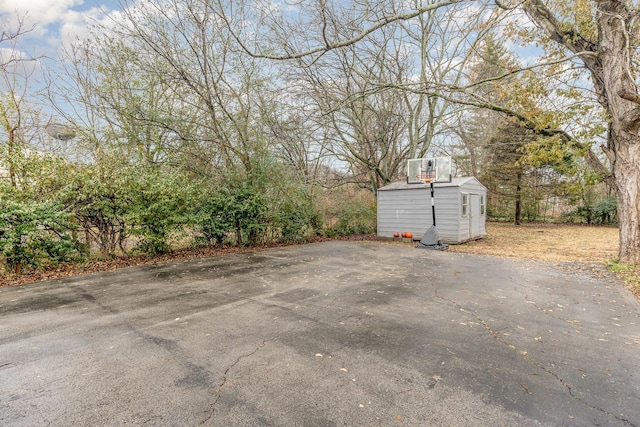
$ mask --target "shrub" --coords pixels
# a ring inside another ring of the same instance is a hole
[[[70,215],[61,209],[59,205],[52,203],[21,203],[6,201],[0,201],[0,251],[4,257],[6,267],[16,273],[20,273],[23,267],[36,267],[45,263],[54,264],[72,259],[80,254],[78,242],[70,234],[75,228],[70,219]]]
[[[356,203],[344,204],[341,211],[338,215],[338,220],[335,229],[335,234],[340,235],[365,234],[375,233],[376,215],[375,207]]]
[[[617,203],[615,197],[609,197],[608,199],[602,200],[593,206],[593,212],[596,218],[596,222],[602,224],[609,224],[617,222]]]
[[[612,224],[616,222],[617,218],[617,204],[615,198],[610,197],[593,204],[578,206],[572,210],[563,214],[563,219],[572,222],[578,221],[581,222],[585,222],[588,224]]]
[[[328,189],[324,189],[321,193],[316,195],[317,205],[323,219],[325,226],[322,231],[323,235],[330,237],[353,234],[366,234],[375,232],[376,228],[376,202],[375,195],[368,190],[359,188],[353,185],[349,185]]]
[[[151,255],[168,252],[170,248],[168,240],[172,235],[183,232],[184,226],[193,222],[193,211],[195,188],[179,171],[165,170],[140,166],[128,172],[132,174],[129,179],[128,191],[131,202],[127,212],[126,218],[131,228],[131,234],[140,238],[136,251]]]
[[[209,242],[221,243],[229,234],[233,234],[235,243],[241,246],[245,244],[257,244],[262,231],[266,230],[268,206],[262,193],[245,182],[234,185],[229,185],[220,187],[213,191],[200,202],[195,216],[196,224],[200,229],[205,239]]]
[[[97,166],[77,166],[69,177],[69,182],[59,191],[57,198],[73,212],[75,218],[86,234],[88,246],[93,240],[97,244],[103,256],[113,256],[118,248],[124,252],[123,242],[131,232],[126,219],[132,201],[130,197],[125,166],[105,170]]]
[[[316,206],[315,200],[306,188],[301,185],[290,185],[281,188],[279,192],[273,196],[274,200],[269,204],[272,208],[272,227],[276,233],[276,236],[279,241],[288,242],[300,241],[318,234],[322,227],[322,220]]]

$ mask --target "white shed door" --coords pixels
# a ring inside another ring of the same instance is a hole
[[[481,208],[481,196],[478,194],[470,194],[470,213],[469,217],[470,225],[470,238],[474,238],[480,235]]]

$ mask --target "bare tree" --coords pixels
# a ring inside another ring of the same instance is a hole
[[[476,4],[474,9],[465,3],[444,8],[439,8],[428,11],[411,20],[399,22],[406,34],[406,40],[413,48],[415,65],[413,77],[396,82],[397,87],[405,91],[405,102],[410,113],[409,137],[414,149],[414,157],[424,157],[430,149],[433,142],[437,144],[431,151],[448,151],[451,138],[450,126],[464,108],[452,100],[438,95],[449,92],[451,87],[462,87],[472,79],[469,75],[469,68],[483,42],[492,29],[500,23],[502,12],[485,4]],[[414,8],[419,8],[422,2],[416,2]]]
[[[373,46],[365,51],[357,51],[348,48],[335,52],[312,65],[300,63],[298,70],[300,77],[299,85],[305,89],[313,102],[313,120],[325,130],[324,148],[340,161],[347,176],[346,180],[369,188],[373,192],[396,177],[403,157],[407,155],[407,143],[406,132],[408,115],[399,92],[392,90],[382,91],[376,90],[382,82],[395,78],[394,73],[402,72],[403,62],[395,47],[387,44],[388,38],[372,42]]]
[[[300,177],[306,184],[315,184],[321,181],[326,184],[327,180],[323,173],[327,167],[327,162],[331,155],[328,150],[329,144],[324,143],[329,137],[327,129],[315,120],[311,112],[314,108],[308,93],[293,82],[284,85],[288,89],[284,92],[281,87],[276,86],[269,90],[280,94],[271,93],[268,100],[264,99],[261,103],[265,109],[263,115],[268,132],[269,138],[273,140],[272,148],[274,156],[294,171],[296,176]],[[261,90],[260,95],[265,92]]]
[[[166,2],[149,2],[142,6],[133,2],[124,2],[121,18],[101,28],[89,44],[77,46],[71,53],[77,59],[67,74],[73,76],[67,87],[81,81],[76,97],[87,111],[76,111],[89,119],[88,125],[99,124],[107,131],[96,137],[104,143],[115,138],[130,147],[130,152],[140,154],[150,161],[177,161],[203,173],[214,173],[222,167],[240,167],[250,174],[263,150],[268,150],[268,127],[262,117],[269,109],[262,104],[267,102],[269,76],[269,67],[234,51],[231,36],[218,21],[217,3],[210,1],[172,1]]]
[[[339,49],[330,49],[319,57],[315,49],[311,49],[304,55],[291,54],[292,63],[298,74],[298,84],[310,93],[316,107],[316,119],[320,126],[331,129],[327,147],[348,168],[351,181],[364,185],[372,191],[402,176],[406,159],[425,156],[436,140],[439,149],[446,145],[444,133],[448,128],[458,105],[438,95],[442,88],[461,84],[467,79],[465,65],[472,56],[474,47],[500,15],[486,8],[471,14],[464,7],[445,9],[429,7],[421,14],[390,21],[375,32],[370,32],[355,44],[345,44]],[[320,35],[290,33],[278,43],[291,49],[306,43],[295,37],[310,38],[310,42],[332,45],[331,40],[351,40],[367,22],[385,19],[384,14],[388,12],[382,4],[368,4],[367,14],[358,16],[357,5],[347,10],[339,5],[324,3],[310,15],[322,30]],[[292,24],[279,22],[274,35],[282,28],[293,28]]]

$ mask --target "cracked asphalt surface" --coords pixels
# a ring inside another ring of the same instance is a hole
[[[113,425],[246,426],[640,426],[640,304],[613,276],[591,277],[585,272],[564,272],[545,264],[465,254],[419,250],[410,247],[369,242],[326,242],[136,268],[0,289],[0,425],[21,426]]]

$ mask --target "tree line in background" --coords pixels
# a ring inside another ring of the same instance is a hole
[[[408,13],[387,2],[318,2],[284,11],[259,2],[170,0],[147,2],[143,8],[127,1],[119,18],[91,28],[91,36],[66,45],[55,63],[21,56],[2,57],[0,173],[0,248],[3,262],[10,270],[83,258],[97,253],[104,257],[162,253],[183,245],[246,245],[307,240],[315,236],[373,232],[375,228],[375,195],[378,188],[404,177],[407,158],[452,155],[459,175],[476,175],[488,188],[489,218],[514,221],[563,220],[610,224],[618,219],[606,159],[599,159],[591,148],[606,131],[607,121],[597,100],[584,84],[584,68],[560,58],[565,52],[547,46],[542,62],[526,65],[504,46],[511,41],[531,42],[535,36],[518,26],[518,16],[505,3],[452,1],[416,3]],[[572,9],[554,1],[546,5],[569,24],[589,2],[575,1]],[[30,30],[21,27],[2,34],[1,44],[18,53],[20,37]]]

